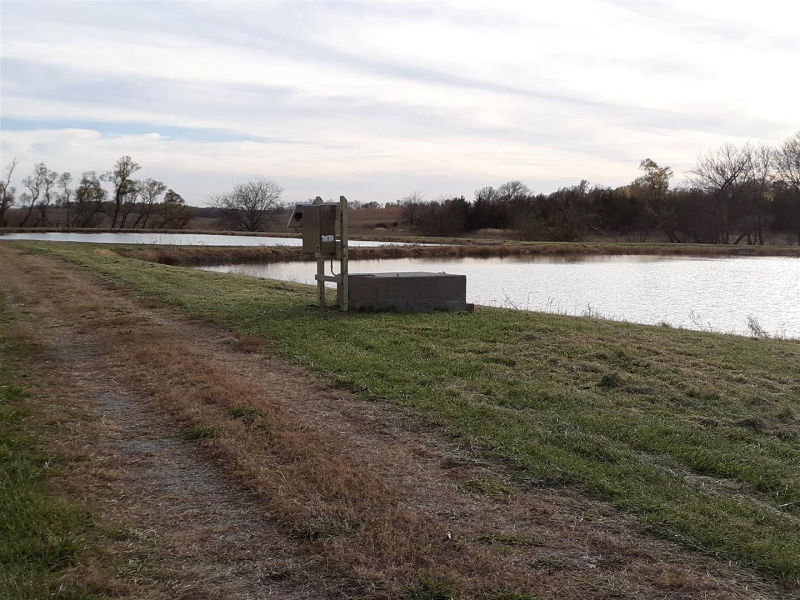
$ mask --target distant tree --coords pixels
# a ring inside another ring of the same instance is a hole
[[[769,206],[769,210],[772,221],[772,227],[777,231],[782,231],[791,233],[798,245],[800,245],[800,193],[797,189],[790,186],[783,180],[778,180],[772,185],[773,199]]]
[[[139,205],[140,188],[143,183],[142,181],[130,179],[127,193],[123,194],[119,208],[119,219],[118,223],[119,229],[126,229],[128,219]]]
[[[780,147],[775,151],[774,160],[776,175],[780,183],[781,203],[785,217],[796,234],[798,245],[800,245],[800,130],[791,137],[784,141]]]
[[[748,169],[741,183],[742,192],[738,208],[740,211],[739,236],[734,242],[735,244],[746,238],[749,244],[764,245],[764,232],[767,224],[766,220],[769,207],[774,197],[771,187],[772,182],[775,151],[767,145],[755,146],[748,144],[742,149],[748,156]]]
[[[626,236],[639,227],[644,202],[636,193],[630,184],[613,189],[609,188],[599,189],[595,196],[593,209],[597,217],[597,225],[603,232],[618,233]]]
[[[82,175],[79,185],[75,191],[75,213],[73,222],[75,226],[82,228],[89,226],[92,220],[102,209],[103,202],[106,197],[106,192],[102,186],[101,180],[98,176],[95,171],[86,171]]]
[[[38,215],[36,226],[48,227],[52,224],[48,217],[48,211],[55,198],[56,183],[58,178],[58,173],[47,168],[43,162],[36,165],[36,176],[39,180],[40,190],[41,192],[39,202],[37,203]]]
[[[133,225],[134,230],[141,222],[141,228],[146,228],[148,220],[155,204],[157,203],[160,196],[166,191],[167,187],[163,182],[149,178],[138,184],[137,189],[139,200],[139,213],[137,218]]]
[[[461,234],[466,230],[469,205],[464,196],[449,198],[441,198],[430,203],[417,205],[418,211],[416,218],[416,225],[424,235],[437,236],[449,236]]]
[[[782,145],[775,151],[775,165],[777,176],[789,186],[800,192],[800,130],[791,137],[784,141]]]
[[[660,167],[656,162],[648,157],[640,162],[639,169],[645,173],[634,180],[632,185],[640,189],[645,190],[649,198],[660,200],[665,196],[669,188],[669,181],[674,175],[672,168],[668,166],[664,167]]]
[[[124,205],[131,202],[136,196],[136,183],[130,178],[134,173],[141,169],[141,165],[137,164],[130,156],[126,155],[120,158],[115,165],[115,169],[106,173],[100,178],[112,184],[114,206],[111,218],[111,227],[116,228],[118,219],[124,211]]]
[[[185,205],[184,199],[178,194],[171,189],[169,189],[164,196],[164,200],[161,206],[161,222],[160,227],[164,229],[182,229],[188,222],[190,218],[190,214]]]
[[[419,206],[425,201],[424,194],[421,192],[416,190],[398,200],[398,204],[402,207],[401,218],[409,224],[414,226],[416,223]]]
[[[694,186],[713,196],[714,202],[713,217],[717,223],[717,234],[713,242],[718,243],[729,243],[735,219],[735,208],[741,197],[743,184],[747,179],[750,168],[750,153],[745,149],[739,148],[731,144],[726,144],[718,149],[705,154],[698,157],[696,168],[692,170]]]
[[[49,207],[58,173],[52,171],[43,163],[37,163],[33,170],[33,174],[22,180],[23,185],[29,190],[19,198],[28,207],[20,224],[21,228],[29,224],[34,227],[48,225],[47,211]],[[35,214],[35,220],[31,222],[31,217]]]
[[[283,188],[275,182],[264,178],[258,178],[245,183],[236,185],[232,191],[211,197],[213,205],[224,211],[224,220],[232,230],[261,231],[281,209],[280,200]]]
[[[550,239],[557,241],[578,241],[587,233],[590,225],[591,215],[590,189],[588,180],[581,180],[578,185],[563,188],[548,196],[546,201],[550,234]]]
[[[62,190],[58,201],[58,205],[66,209],[66,227],[71,227],[72,223],[71,214],[71,198],[74,191],[70,187],[72,180],[72,175],[68,172],[64,172],[58,177],[57,184]]]
[[[468,229],[473,230],[483,228],[503,228],[509,226],[511,219],[510,213],[511,209],[508,202],[509,198],[501,194],[499,190],[491,186],[486,186],[474,191],[474,199],[468,218]],[[513,196],[515,192],[510,191],[509,196]]]
[[[49,172],[44,163],[38,163],[35,166],[33,175],[25,177],[22,181],[28,191],[22,194],[21,199],[27,208],[25,215],[20,223],[22,227],[28,225],[41,196],[43,187],[46,185],[46,180],[49,179]],[[34,221],[31,226],[36,226],[39,221]]]
[[[530,189],[523,183],[517,180],[513,180],[503,184],[497,189],[498,196],[503,200],[509,203],[513,203],[518,201],[527,199],[531,194]]]
[[[667,196],[669,188],[669,182],[673,175],[673,171],[670,166],[661,167],[649,157],[640,162],[639,168],[644,174],[635,179],[628,187],[628,194],[638,205],[638,213],[634,225],[639,231],[642,242],[660,224],[669,220],[669,207],[667,203]]]
[[[519,180],[512,180],[501,185],[495,190],[496,195],[491,193],[489,189],[483,189],[485,196],[481,199],[486,201],[481,208],[485,210],[484,217],[489,220],[478,226],[485,227],[497,227],[502,228],[514,225],[518,230],[522,222],[529,220],[533,195],[530,189]]]
[[[0,227],[4,227],[7,225],[6,220],[6,211],[15,203],[15,195],[16,189],[10,185],[11,179],[14,171],[17,165],[17,161],[15,157],[6,167],[6,176],[4,181],[0,181]]]

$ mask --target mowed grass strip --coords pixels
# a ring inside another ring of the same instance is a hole
[[[0,293],[0,598],[7,600],[41,598],[76,599],[95,597],[83,588],[59,580],[60,572],[76,563],[85,545],[82,535],[89,523],[88,513],[79,507],[53,499],[45,490],[44,479],[55,466],[53,459],[37,452],[30,426],[37,416],[26,400],[27,395],[19,383],[23,380],[21,368],[23,360],[29,358],[23,346],[6,336],[4,330],[8,322],[5,299]]]
[[[123,258],[106,248],[65,245],[27,244],[29,248],[87,267],[144,294],[178,307],[190,315],[220,323],[240,333],[270,339],[284,356],[318,371],[367,398],[410,406],[485,453],[512,467],[520,484],[535,486],[572,486],[637,515],[644,524],[693,548],[745,563],[790,583],[800,578],[800,343],[764,340],[571,317],[478,307],[473,314],[341,314],[332,310],[321,312],[314,306],[314,290],[304,286],[177,268]]]

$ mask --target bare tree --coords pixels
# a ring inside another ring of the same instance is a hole
[[[59,200],[59,205],[65,208],[67,212],[66,221],[66,227],[70,228],[72,223],[71,214],[71,198],[74,191],[70,187],[72,180],[72,175],[68,172],[64,172],[59,176],[57,183],[62,191]]]
[[[35,175],[25,177],[22,181],[23,185],[28,189],[28,192],[22,194],[20,198],[23,204],[27,205],[27,210],[25,215],[20,224],[23,228],[27,224],[32,214],[41,192],[41,181],[38,175],[38,164],[34,174]]]
[[[774,161],[776,174],[782,185],[786,187],[791,198],[791,203],[794,229],[797,236],[798,245],[800,245],[800,130],[795,135],[787,139],[775,152]]]
[[[503,184],[497,189],[497,193],[500,199],[509,205],[516,204],[520,202],[524,202],[531,194],[531,190],[525,184],[518,180],[513,180]]]
[[[48,169],[44,163],[40,163],[36,165],[36,172],[35,176],[38,177],[41,194],[40,199],[37,205],[39,215],[36,224],[38,226],[46,227],[52,224],[48,217],[48,211],[53,200],[58,173]]]
[[[699,156],[695,169],[690,172],[694,175],[692,182],[696,187],[714,196],[717,202],[715,209],[715,216],[719,229],[716,242],[729,243],[732,226],[732,215],[733,209],[740,196],[742,185],[747,178],[751,166],[750,161],[750,153],[743,148],[739,148],[731,144],[726,144],[715,151]]]
[[[17,161],[15,157],[10,164],[6,168],[6,177],[4,181],[0,182],[0,227],[6,227],[6,210],[15,203],[15,188],[9,185],[14,171],[17,165]]]
[[[398,203],[402,208],[402,218],[411,225],[415,225],[417,218],[419,205],[425,201],[423,193],[416,190],[400,199]]]
[[[129,180],[126,193],[122,194],[121,202],[119,206],[119,228],[125,230],[128,218],[139,205],[139,201],[141,189],[143,182],[138,180]]]
[[[135,187],[135,182],[130,178],[134,173],[142,168],[137,162],[136,164],[130,156],[126,155],[120,158],[115,165],[114,170],[106,172],[101,179],[109,182],[113,185],[114,203],[114,211],[111,220],[111,228],[117,227],[117,221],[123,208],[123,203],[130,200],[131,195],[135,196],[136,192]]]
[[[527,220],[526,216],[529,206],[529,200],[533,194],[528,186],[518,180],[511,180],[497,187],[496,193],[493,197],[491,211],[494,215],[489,222],[476,226],[505,227],[512,225],[518,229]]]
[[[787,139],[775,152],[775,167],[777,175],[780,179],[800,193],[800,130],[795,135]]]
[[[276,182],[263,178],[258,178],[245,183],[236,185],[232,191],[211,197],[213,205],[223,210],[224,214],[224,219],[231,228],[236,230],[253,231],[261,231],[280,209],[280,197],[283,190]]]
[[[774,151],[771,147],[765,145],[755,146],[748,144],[741,149],[748,157],[748,168],[742,180],[742,231],[734,243],[739,243],[743,238],[747,238],[749,244],[756,243],[760,245],[764,245],[764,233],[767,209],[772,197],[770,186],[773,177]]]
[[[75,191],[75,213],[74,224],[78,227],[82,228],[88,226],[94,216],[102,210],[102,204],[106,197],[106,192],[102,186],[101,180],[98,176],[95,171],[88,171],[83,173],[78,187]]]
[[[153,209],[159,198],[167,189],[165,184],[160,181],[148,178],[137,186],[139,199],[139,214],[133,225],[134,230],[138,226],[140,222],[143,229],[147,227],[147,222]]]

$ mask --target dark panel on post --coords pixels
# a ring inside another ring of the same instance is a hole
[[[305,205],[302,210],[303,254],[313,257],[319,251],[320,233],[320,217],[319,206],[311,205]]]
[[[327,258],[335,258],[337,253],[336,248],[335,234],[337,211],[337,205],[327,204],[318,206],[319,212],[318,222],[319,232],[319,250],[320,256]]]

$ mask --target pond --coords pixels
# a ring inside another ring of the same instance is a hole
[[[21,240],[67,242],[80,242],[112,244],[192,245],[197,246],[289,246],[294,247],[303,245],[301,238],[235,235],[179,233],[82,233],[72,232],[68,233],[50,232],[32,233],[16,233],[0,234],[0,240]],[[407,245],[397,242],[364,241],[350,240],[348,245],[356,247],[373,247],[387,245]]]
[[[576,315],[589,315],[646,324],[666,324],[676,327],[751,335],[758,328],[773,336],[800,338],[800,258],[774,257],[748,257],[716,258],[651,256],[616,256],[538,257],[435,259],[394,259],[350,261],[350,273],[398,271],[440,271],[467,275],[467,301],[475,304]],[[313,284],[316,265],[312,262],[287,262],[283,263],[212,266],[203,269]]]

